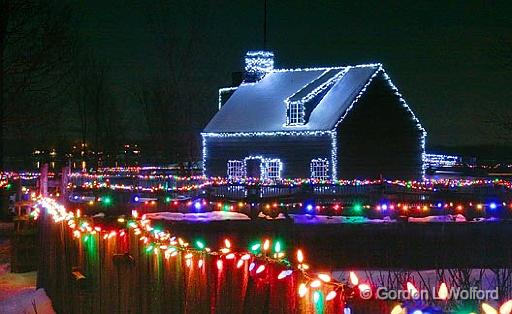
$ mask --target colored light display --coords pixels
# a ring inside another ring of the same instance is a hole
[[[233,249],[232,241],[226,238],[223,242],[224,246],[217,250],[210,249],[203,240],[196,240],[194,247],[190,246],[188,241],[181,237],[172,234],[168,231],[159,229],[152,226],[151,220],[139,215],[137,211],[132,212],[132,217],[119,219],[117,226],[108,225],[102,226],[96,225],[93,218],[77,212],[68,211],[65,207],[50,198],[38,198],[31,215],[36,221],[44,210],[55,223],[61,223],[65,225],[77,241],[89,242],[91,237],[106,240],[116,237],[125,237],[132,235],[138,238],[142,245],[142,250],[147,254],[163,255],[165,259],[175,258],[179,251],[185,260],[187,267],[192,267],[193,261],[197,261],[198,267],[204,267],[204,256],[209,255],[216,259],[216,267],[219,272],[225,271],[224,263],[229,260],[235,260],[238,269],[245,265],[253,276],[263,275],[267,270],[270,264],[280,265],[283,270],[276,274],[274,280],[285,280],[296,272],[300,274],[304,281],[300,285],[299,294],[302,294],[302,290],[312,290],[312,302],[316,304],[320,302],[332,302],[338,293],[344,292],[345,284],[324,273],[315,274],[308,271],[309,267],[304,261],[304,256],[301,250],[297,250],[297,263],[290,262],[287,258],[280,241],[267,238],[252,245],[250,251]],[[325,299],[321,291],[324,287],[330,291]]]

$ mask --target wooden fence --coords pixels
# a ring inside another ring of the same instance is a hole
[[[40,220],[40,267],[38,273],[38,287],[45,288],[58,313],[259,313],[343,313],[344,304],[343,293],[339,292],[334,300],[324,301],[329,289],[319,288],[315,299],[311,290],[302,299],[297,293],[299,283],[307,280],[301,272],[295,272],[290,276],[278,281],[277,276],[285,268],[281,264],[268,262],[264,271],[259,274],[250,271],[248,265],[251,261],[244,261],[244,267],[237,268],[237,259],[224,259],[222,267],[217,266],[217,261],[222,257],[202,252],[195,252],[190,262],[186,262],[185,252],[179,252],[175,257],[167,258],[159,251],[149,251],[132,231],[127,231],[126,236],[105,237],[103,233],[76,238],[64,222],[54,222],[43,214]]]

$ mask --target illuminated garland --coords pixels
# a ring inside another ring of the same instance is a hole
[[[462,158],[458,156],[449,155],[437,154],[425,154],[425,158],[424,161],[426,165],[426,166],[435,167],[453,167],[461,164]]]
[[[466,187],[487,186],[500,186],[508,189],[512,189],[512,182],[500,179],[476,179],[472,180],[466,179],[427,179],[422,181],[400,180],[382,180],[378,179],[372,180],[328,180],[309,178],[286,179],[269,181],[262,180],[255,178],[240,178],[232,179],[220,177],[213,177],[209,179],[213,185],[253,185],[270,186],[274,185],[281,186],[298,186],[306,184],[312,185],[355,186],[387,185],[404,187],[415,190],[435,191],[439,189],[450,188],[454,189]]]
[[[85,182],[81,188],[100,190],[104,189],[121,190],[131,192],[143,192],[156,193],[162,191],[175,191],[182,192],[198,190],[207,186],[220,187],[224,186],[271,187],[287,187],[292,188],[307,184],[311,185],[315,195],[322,196],[328,196],[330,198],[306,201],[289,200],[285,202],[279,201],[279,196],[275,196],[275,201],[264,201],[258,204],[262,210],[285,210],[290,213],[299,213],[304,212],[308,214],[347,215],[354,216],[367,215],[371,211],[381,216],[395,215],[415,217],[427,215],[431,213],[438,215],[455,214],[463,214],[470,210],[479,213],[500,214],[499,210],[512,209],[512,198],[506,194],[496,197],[488,198],[484,193],[480,198],[466,199],[455,194],[448,200],[441,194],[435,195],[441,191],[468,192],[474,193],[473,188],[503,188],[505,193],[509,192],[512,187],[510,181],[498,180],[430,180],[422,181],[358,180],[343,180],[335,181],[316,179],[289,179],[281,180],[278,185],[272,181],[262,181],[255,179],[236,179],[212,178],[200,184],[166,188],[161,185],[152,187],[112,184],[108,182]],[[417,193],[432,193],[428,201],[387,200],[383,199],[377,202],[373,201],[365,201],[364,189],[351,198],[343,200],[343,196],[337,196],[331,188],[352,187],[356,188],[389,187],[391,192],[402,193],[412,192]],[[143,201],[139,201],[132,198],[132,202],[150,205],[155,205],[161,201],[170,205],[181,207],[185,205],[189,207],[194,211],[219,209],[235,211],[247,210],[249,204],[243,201],[217,201],[194,199],[185,202],[181,201],[173,201],[171,196],[153,195]],[[87,200],[91,206],[104,197],[99,196],[92,200]],[[77,202],[80,198],[79,192],[74,197]],[[70,190],[77,187],[70,185]]]
[[[14,181],[21,180],[34,180],[39,178],[40,177],[40,173],[36,172],[14,172],[10,171],[8,172],[0,172],[0,179],[3,180],[10,180]],[[49,178],[53,178],[55,175],[55,173],[49,171],[48,176]]]
[[[8,180],[6,180],[2,179],[1,181],[0,179],[0,189],[6,188],[4,189],[10,189],[11,186]]]
[[[299,272],[301,280],[297,284],[297,293],[299,298],[303,299],[308,296],[307,300],[316,305],[322,302],[329,302],[341,296],[346,300],[357,302],[367,302],[378,301],[370,296],[375,296],[376,287],[360,281],[357,275],[353,272],[349,272],[349,282],[345,284],[335,280],[329,275],[325,273],[311,273],[308,266],[304,261],[304,254],[300,249],[296,251],[296,263],[292,263],[287,260],[281,242],[267,239],[252,244],[249,250],[235,250],[230,239],[224,239],[222,248],[215,250],[209,249],[204,241],[200,240],[195,241],[191,244],[182,238],[174,236],[170,232],[152,227],[151,222],[143,214],[140,218],[136,211],[132,211],[132,217],[128,218],[122,216],[117,219],[118,228],[96,226],[91,218],[82,216],[80,211],[72,212],[52,199],[46,198],[39,198],[31,215],[34,219],[38,219],[42,210],[46,211],[55,223],[61,223],[67,226],[74,238],[86,242],[92,237],[105,240],[115,237],[126,237],[130,234],[137,237],[143,245],[143,250],[148,254],[161,255],[166,259],[171,259],[179,254],[184,259],[186,267],[193,267],[203,268],[206,264],[206,256],[212,258],[219,273],[223,271],[224,265],[229,262],[235,264],[237,269],[247,269],[252,276],[257,276],[266,272],[270,264],[279,265],[282,270],[278,272],[275,280],[284,280]],[[409,298],[405,303],[396,305],[391,309],[391,314],[414,313],[441,313],[441,309],[423,304],[418,289],[410,281],[403,284],[407,290]],[[436,297],[444,302],[451,298],[446,283],[440,282]],[[508,300],[499,306],[499,313],[512,313],[512,301]],[[484,301],[480,306],[485,314],[498,313],[496,309]],[[326,288],[328,292],[323,295]]]
[[[141,176],[143,177],[136,176],[128,178],[146,180],[148,181],[162,179],[169,179],[180,182],[185,181],[202,181],[201,184],[191,185],[194,187],[212,185],[236,185],[285,186],[298,186],[306,184],[313,185],[352,186],[359,186],[380,185],[384,184],[392,186],[400,186],[416,190],[434,191],[443,188],[458,188],[478,186],[500,186],[508,189],[512,189],[512,181],[500,179],[427,179],[422,181],[400,180],[382,180],[378,179],[370,180],[335,180],[311,178],[285,178],[277,180],[263,180],[256,178],[235,178],[194,176],[190,177],[166,176],[159,177]],[[76,179],[90,180],[84,184],[91,186],[97,185],[102,188],[107,186],[110,179],[100,175],[85,174],[75,173],[70,176]],[[136,189],[136,186],[122,185],[118,184],[115,188],[130,189]],[[104,180],[106,182],[97,182]],[[163,189],[157,187],[156,189]]]
[[[110,182],[87,181],[81,184],[80,187],[84,189],[97,190],[103,189],[120,190],[128,191],[151,192],[157,192],[161,191],[174,192],[184,192],[198,190],[212,184],[208,181],[203,183],[197,184],[186,185],[177,187],[177,186],[166,187],[159,183],[157,186],[148,187],[144,187],[140,185],[111,184]],[[68,189],[74,189],[78,187],[76,184],[70,183],[68,185]]]
[[[352,217],[368,217],[372,216],[385,217],[393,216],[410,217],[422,217],[430,215],[440,216],[466,214],[472,211],[472,215],[480,216],[485,215],[494,216],[502,214],[508,215],[512,213],[512,202],[492,201],[487,203],[479,201],[466,201],[408,202],[398,202],[382,201],[377,204],[360,202],[343,203],[335,202],[327,204],[310,202],[300,203],[271,202],[258,204],[264,216],[276,211],[292,214],[307,214],[310,219],[317,215]],[[251,204],[243,201],[235,202],[206,201],[205,199],[186,200],[178,200],[166,197],[162,200],[155,197],[141,197],[137,195],[132,198],[131,202],[143,206],[155,206],[161,201],[171,208],[188,208],[190,213],[213,211],[247,212]],[[75,194],[72,202],[85,203],[91,206],[98,204],[105,206],[111,206],[113,201],[110,196],[84,197]]]
[[[142,180],[162,180],[185,181],[203,180],[207,178],[201,175],[195,176],[188,176],[166,175],[144,175],[136,173],[134,174],[128,174],[125,172],[121,172],[119,173],[111,173],[107,174],[99,173],[101,174],[78,173],[74,173],[70,174],[69,178],[95,179],[99,179],[101,180],[105,179],[118,178],[132,178]]]
[[[225,88],[220,88],[218,91],[218,109],[220,110],[222,106],[222,102],[223,98],[222,98],[224,94],[231,92],[237,89],[239,87],[227,87]]]
[[[268,238],[262,241],[253,243],[248,251],[234,251],[231,240],[225,238],[223,247],[217,250],[207,247],[205,242],[201,240],[193,241],[193,245],[182,238],[174,236],[168,231],[152,227],[151,222],[145,215],[139,216],[138,211],[132,211],[132,217],[128,218],[121,216],[117,219],[118,228],[110,227],[102,227],[94,224],[93,219],[83,216],[79,209],[75,212],[69,211],[62,205],[50,198],[38,198],[30,217],[37,220],[44,209],[55,223],[65,223],[76,239],[81,239],[86,242],[93,236],[97,236],[101,239],[106,240],[115,237],[126,237],[131,231],[144,245],[144,249],[147,254],[162,254],[168,260],[181,252],[185,259],[187,267],[191,267],[195,259],[199,268],[203,267],[205,254],[215,258],[217,269],[222,272],[223,263],[229,260],[236,261],[236,268],[247,267],[250,273],[257,274],[264,272],[268,265],[272,263],[281,265],[283,269],[277,276],[276,280],[283,280],[296,272],[300,272],[305,280],[299,284],[298,293],[299,297],[303,298],[310,289],[313,293],[312,297],[315,304],[320,301],[320,295],[317,290],[323,286],[331,290],[325,297],[326,302],[333,300],[336,296],[345,292],[345,284],[335,280],[325,273],[314,274],[309,272],[309,265],[304,262],[304,253],[299,249],[296,253],[297,264],[293,264],[287,260],[280,241],[271,242]]]

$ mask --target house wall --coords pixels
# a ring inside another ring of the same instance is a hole
[[[282,178],[310,177],[310,161],[315,158],[325,158],[331,161],[331,138],[330,133],[316,136],[307,135],[293,136],[288,135],[270,136],[244,137],[205,137],[206,141],[206,156],[205,163],[206,169],[205,174],[208,176],[227,176],[227,160],[242,160],[246,157],[253,156],[261,156],[267,158],[279,158],[283,164]],[[331,175],[332,168],[329,174]]]
[[[388,179],[420,179],[422,175],[422,147],[421,140],[422,132],[417,126],[410,113],[399,101],[399,97],[395,95],[383,77],[379,75],[372,82],[357,104],[339,125],[337,142],[338,148],[338,177],[344,179],[365,178],[377,178],[381,175]]]

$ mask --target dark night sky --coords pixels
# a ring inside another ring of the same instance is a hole
[[[269,48],[275,52],[277,67],[293,67],[327,65],[343,65],[381,61],[390,75],[429,133],[427,143],[431,145],[455,145],[496,143],[495,133],[499,130],[484,122],[511,105],[512,91],[510,84],[511,67],[503,67],[507,60],[499,51],[512,44],[512,1],[503,1],[499,4],[483,1],[437,1],[437,4],[378,1],[373,2],[359,1],[329,3],[325,1],[269,1]],[[77,10],[83,15],[81,25],[84,38],[96,51],[100,57],[113,66],[112,83],[120,96],[129,88],[141,69],[153,67],[157,61],[152,37],[145,26],[147,10],[142,0],[117,1],[90,0],[77,3]],[[217,1],[205,6],[210,13],[207,21],[198,21],[205,43],[200,51],[205,71],[212,71],[211,79],[196,84],[207,84],[211,91],[211,98],[204,106],[217,107],[216,89],[230,84],[232,71],[239,71],[245,50],[262,48],[262,1],[240,1],[226,2]],[[133,101],[123,98],[126,122],[136,122],[141,111]],[[143,126],[130,128],[129,135],[137,137],[144,133]],[[181,18],[192,18],[185,8],[174,13]]]

